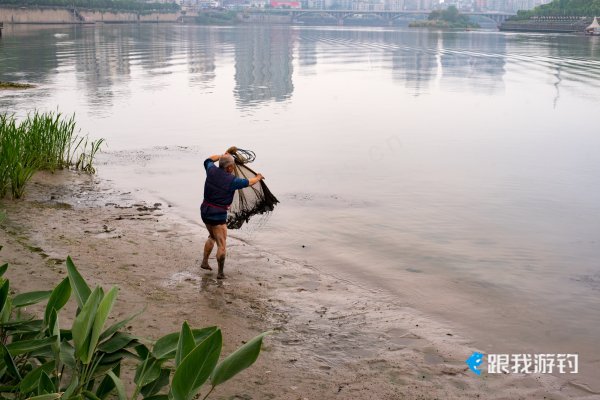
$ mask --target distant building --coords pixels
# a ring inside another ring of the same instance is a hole
[[[325,8],[330,9],[348,10],[352,10],[353,6],[354,0],[326,0],[325,7]]]
[[[271,0],[270,3],[271,7],[276,8],[281,8],[300,9],[301,5],[300,1],[283,1]]]
[[[325,0],[305,0],[302,4],[301,2],[302,8],[315,9],[326,9],[327,7]]]
[[[385,10],[390,11],[400,11],[404,10],[404,6],[405,0],[385,0],[384,3]]]
[[[475,0],[474,3],[474,10],[478,11],[482,11],[487,10],[487,0]]]
[[[177,3],[182,7],[183,10],[190,11],[195,11],[201,9],[213,8],[220,7],[221,3],[215,0],[182,0]]]
[[[433,6],[433,0],[405,0],[404,5],[404,9],[407,10],[417,11],[424,10],[432,10]]]
[[[515,12],[522,10],[529,10],[541,5],[549,3],[552,0],[485,0],[485,10],[492,11]],[[478,3],[476,0],[476,4]]]

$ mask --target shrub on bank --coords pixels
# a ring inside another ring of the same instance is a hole
[[[0,114],[0,198],[5,197],[9,191],[13,198],[22,198],[26,184],[36,171],[43,170],[53,171],[70,167],[90,173],[96,172],[93,165],[94,158],[104,140],[88,141],[87,137],[82,137],[76,134],[74,116],[67,118],[58,113],[50,112],[41,114],[36,111],[21,122],[17,121],[14,115]]]
[[[442,10],[435,10],[430,13],[427,21],[414,21],[409,24],[409,27],[422,27],[445,28],[457,29],[464,28],[479,28],[479,25],[471,22],[468,16],[461,14],[455,6],[450,6],[446,9]]]
[[[11,295],[9,280],[3,277],[8,267],[7,263],[0,267],[0,385],[0,397],[6,399],[55,400],[59,399],[84,400],[104,400],[111,396],[124,400],[190,400],[200,396],[199,390],[208,380],[210,387],[203,398],[207,398],[214,389],[254,363],[260,352],[264,334],[259,335],[219,362],[222,344],[221,330],[216,327],[191,329],[185,321],[180,331],[164,336],[150,345],[143,344],[141,339],[122,329],[139,313],[105,328],[106,323],[119,291],[114,287],[106,293],[99,285],[92,290],[77,270],[69,257],[67,263],[68,276],[51,291],[39,291]],[[59,326],[59,314],[73,294],[78,307],[70,329]],[[128,395],[121,377],[124,359],[130,359],[136,363],[132,394]],[[43,317],[37,318],[27,314],[26,307],[46,300]]]
[[[200,13],[196,19],[196,23],[204,25],[230,25],[238,23],[237,13],[233,11],[214,11],[210,12],[206,12]]]

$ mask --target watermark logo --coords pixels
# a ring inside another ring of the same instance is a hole
[[[549,374],[556,373],[563,374],[567,373],[574,374],[578,373],[578,354],[549,353],[539,354],[486,354],[475,352],[469,357],[465,361],[470,370],[477,375],[481,375],[481,366],[487,357],[487,374],[508,374],[512,373],[523,374],[537,373],[544,374]]]
[[[481,372],[481,370],[477,368],[483,363],[484,353],[474,352],[466,361],[466,363],[471,371],[480,376]]]

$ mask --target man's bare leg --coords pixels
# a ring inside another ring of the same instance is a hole
[[[208,259],[213,249],[215,242],[215,241],[212,237],[212,226],[207,225],[207,228],[209,232],[209,237],[206,242],[204,246],[203,260],[200,267],[207,270],[212,270],[208,262]]]
[[[216,242],[217,246],[217,250],[216,257],[218,265],[218,270],[217,279],[225,279],[224,271],[224,267],[226,255],[226,249],[227,227],[225,224],[213,226],[213,236]]]

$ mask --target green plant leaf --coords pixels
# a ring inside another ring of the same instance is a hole
[[[13,342],[5,346],[13,357],[23,354],[30,353],[50,346],[57,339],[53,336],[48,338],[40,339],[26,340]]]
[[[88,390],[84,390],[82,393],[82,395],[86,398],[90,400],[102,400],[98,397],[92,392]]]
[[[103,379],[99,385],[96,391],[96,396],[101,399],[105,399],[112,391],[115,387],[114,381],[109,376],[105,375]],[[120,371],[120,364],[117,364],[114,368],[112,372],[117,376],[119,375]]]
[[[135,351],[139,358],[139,359],[143,360],[147,358],[151,355],[151,353],[147,346],[143,344],[139,344],[134,347]]]
[[[164,394],[158,394],[160,395],[155,395],[147,397],[144,397],[144,400],[169,400],[169,396]]]
[[[52,292],[53,291],[36,291],[24,293],[14,296],[13,301],[13,306],[16,308],[23,307],[38,303],[44,300],[49,298]]]
[[[90,359],[95,350],[102,331],[114,304],[118,293],[118,287],[113,287],[104,297],[99,304],[91,331],[88,353],[87,353]]]
[[[91,331],[94,324],[98,307],[103,297],[103,292],[100,287],[96,287],[87,300],[74,320],[72,328],[73,339],[75,347],[75,355],[80,359],[83,364],[88,364],[91,360],[92,354],[89,353],[91,337]]]
[[[42,373],[50,373],[55,367],[55,361],[53,360],[42,365],[28,373],[22,380],[19,385],[19,389],[20,393],[27,394],[34,391],[37,387]]]
[[[70,297],[71,293],[71,287],[68,278],[64,278],[54,289],[51,294],[47,304],[43,323],[47,325],[52,308],[55,309],[57,313],[61,310],[68,301]]]
[[[9,289],[9,281],[5,279],[1,278],[0,279],[0,313],[3,312],[6,305],[8,301]]]
[[[72,380],[62,396],[65,399],[69,399],[73,394],[77,388],[79,384],[79,380],[77,376],[76,376],[72,378]]]
[[[190,400],[195,396],[202,385],[208,378],[218,362],[222,345],[222,336],[219,328],[199,344],[184,358],[174,374],[171,386],[171,393],[174,400]]]
[[[134,379],[134,381],[137,385],[139,387],[145,386],[159,377],[161,372],[161,362],[154,357],[150,357],[141,362],[136,369],[136,373]]]
[[[75,294],[75,296],[79,309],[82,309],[87,300],[91,293],[91,289],[88,285],[75,266],[70,256],[68,256],[66,261],[68,276],[72,287]]]
[[[164,336],[157,340],[153,347],[152,352],[155,358],[160,359],[167,359],[174,358],[176,353],[180,332],[175,332]],[[197,344],[215,332],[218,328],[213,326],[200,329],[191,329],[194,336],[195,343]]]
[[[59,393],[54,393],[50,394],[45,394],[32,397],[31,397],[26,400],[56,400],[60,398],[61,398],[62,395]]]
[[[4,344],[0,343],[0,348],[3,354],[3,360],[6,367],[8,374],[15,378],[19,381],[21,381],[21,376],[19,372],[15,362],[11,354],[7,348]]]
[[[115,375],[113,371],[108,371],[107,374],[112,380],[115,386],[119,400],[127,400],[123,383],[120,378]]]
[[[54,355],[55,359],[60,359],[60,350],[61,338],[58,317],[58,315],[55,309],[52,309],[51,314],[50,312],[48,331],[50,335],[56,337],[55,342],[51,345]],[[53,390],[48,392],[50,393],[56,391]]]
[[[124,358],[128,358],[133,359],[140,361],[142,359],[141,358],[130,352],[126,350],[120,350],[112,353],[104,354],[103,353],[102,364],[102,365],[106,364],[110,364],[116,362],[118,362]]]
[[[260,352],[263,338],[271,332],[266,332],[257,336],[239,348],[220,362],[218,366],[214,370],[211,376],[211,385],[216,386],[223,383],[250,366],[256,361]]]
[[[100,378],[106,375],[107,372],[114,369],[116,367],[120,365],[121,361],[122,360],[118,360],[118,361],[111,363],[106,363],[103,361],[99,364],[98,364],[94,370],[94,375]]]
[[[72,340],[72,333],[71,329],[60,329],[61,340],[70,341]]]
[[[12,312],[12,303],[11,298],[12,297],[8,296],[1,311],[0,312],[0,323],[3,324],[7,323],[10,319]]]
[[[39,395],[46,394],[50,394],[56,392],[56,388],[55,388],[54,384],[46,372],[42,371],[42,372],[40,376],[38,388],[38,393]]]
[[[60,361],[64,364],[73,369],[76,367],[75,353],[75,349],[70,343],[63,341],[60,345],[60,352],[59,350],[60,357]]]
[[[132,315],[125,319],[114,324],[105,330],[101,335],[99,340],[102,341],[109,337],[122,328],[128,323],[135,318],[145,311],[146,306],[144,308]]]
[[[13,331],[17,330],[25,332],[37,332],[41,330],[43,321],[39,320],[29,319],[23,320],[11,321],[4,323],[0,323],[0,327],[1,327],[13,334]]]
[[[107,353],[112,353],[125,348],[131,347],[135,343],[137,343],[137,338],[123,332],[117,332],[111,337],[103,342],[98,346],[98,350]]]
[[[8,263],[6,263],[1,266],[0,267],[0,277],[2,277],[6,272],[8,268]],[[2,248],[1,246],[0,249]]]
[[[161,369],[159,377],[146,385],[141,389],[141,394],[146,398],[154,395],[160,391],[164,387],[169,384],[170,369],[164,368],[166,369]]]
[[[191,329],[186,320],[182,325],[175,357],[175,367],[179,366],[182,360],[193,350],[196,345],[194,337]]]

